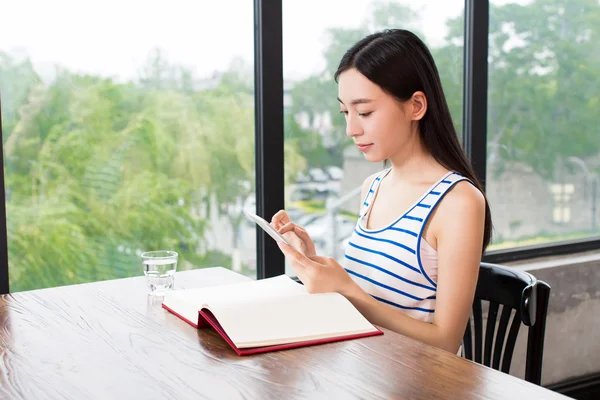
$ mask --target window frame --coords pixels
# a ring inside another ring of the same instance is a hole
[[[258,215],[268,217],[284,207],[284,140],[282,0],[254,0],[254,28],[255,122],[256,206]],[[489,1],[465,0],[464,90],[463,113],[463,146],[474,167],[476,173],[485,188],[486,179],[488,67]],[[590,237],[582,239],[547,243],[485,252],[483,261],[500,263],[547,256],[564,255],[600,249],[600,237]],[[285,260],[277,245],[261,229],[257,229],[257,280],[285,274]],[[0,262],[0,293],[9,293],[9,272],[5,192],[3,144],[0,140]],[[0,92],[0,138],[2,135],[1,96]]]
[[[8,253],[7,227],[6,208],[5,183],[4,174],[4,155],[3,142],[2,119],[2,94],[0,89],[0,222],[2,226],[0,228],[0,294],[9,293],[9,276]]]

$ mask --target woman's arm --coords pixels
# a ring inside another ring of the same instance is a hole
[[[426,323],[407,316],[392,307],[376,300],[356,285],[346,286],[344,294],[371,323],[436,346],[451,352],[456,353],[460,345],[471,309],[478,276],[483,238],[485,210],[485,200],[481,193],[468,182],[459,182],[445,197],[439,205],[434,219],[430,227],[437,239],[438,267],[436,306],[433,323]]]
[[[448,193],[438,207],[435,218],[430,227],[437,240],[438,264],[438,276],[435,313],[433,323],[428,323],[413,319],[389,305],[379,302],[357,285],[339,263],[332,258],[315,256],[307,257],[285,245],[279,245],[299,277],[310,293],[331,292],[339,292],[351,301],[356,308],[372,323],[446,350],[455,353],[459,348],[470,312],[477,282],[483,237],[485,209],[484,199],[481,193],[469,183],[460,183]]]

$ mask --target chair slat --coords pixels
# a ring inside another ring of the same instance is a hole
[[[481,364],[482,358],[482,306],[480,300],[475,300],[473,304],[473,316],[475,336],[474,339],[474,346],[475,352],[474,357],[474,361]]]
[[[503,305],[498,330],[496,334],[496,339],[494,348],[493,357],[492,368],[498,370],[500,366],[500,362],[502,355],[502,350],[504,346],[505,338],[508,325],[510,321],[510,317],[513,310],[509,307]]]
[[[481,262],[472,309],[473,313],[466,328],[463,338],[464,357],[506,373],[510,373],[511,362],[521,325],[528,326],[525,380],[537,384],[541,382],[542,361],[546,318],[549,299],[550,285],[538,280],[531,274],[516,268],[489,263]],[[484,328],[482,311],[487,309],[488,319]],[[485,328],[485,338],[482,337]]]
[[[550,296],[550,286],[545,282],[541,281],[537,281],[537,291],[536,314],[535,324],[529,328],[528,336],[527,355],[525,369],[525,379],[530,382],[541,385],[543,357],[544,337],[546,325],[546,321]]]
[[[517,312],[513,318],[508,337],[506,343],[502,363],[501,372],[509,373],[512,356],[519,330],[521,326],[521,320]]]
[[[472,347],[472,341],[471,322],[472,318],[469,318],[463,338],[463,345],[464,355],[466,359],[473,360]]]
[[[485,337],[484,356],[484,365],[489,366],[491,365],[491,359],[492,349],[496,325],[499,304],[495,302],[490,301],[489,306],[487,320]]]

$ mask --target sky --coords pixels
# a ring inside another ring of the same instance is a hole
[[[43,76],[51,76],[56,63],[72,71],[114,77],[118,80],[135,79],[151,50],[159,46],[170,62],[182,65],[193,70],[200,77],[208,77],[215,71],[225,71],[234,57],[242,57],[251,68],[254,56],[253,27],[253,0],[104,0],[0,0],[0,50],[13,55],[28,55],[32,60],[35,68]],[[325,30],[330,27],[358,27],[368,13],[371,0],[283,0],[283,38],[284,78],[297,80],[323,69],[322,53],[325,42]],[[393,0],[419,11],[422,17],[421,29],[425,34],[431,46],[441,44],[446,33],[445,20],[463,13],[464,0],[432,0],[421,2],[406,0]]]

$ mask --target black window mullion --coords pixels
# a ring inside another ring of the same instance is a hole
[[[8,260],[7,237],[6,203],[5,191],[3,145],[2,120],[1,93],[0,94],[0,294],[9,293],[9,275]]]
[[[254,0],[255,76],[255,136],[256,202],[257,214],[268,220],[279,210],[284,208],[284,130],[283,85],[282,28],[282,0]],[[262,229],[257,228],[257,278],[261,279],[283,274],[285,270],[284,258],[277,245]]]
[[[470,159],[478,178],[485,188],[486,174],[487,116],[488,64],[489,4],[488,0],[465,0],[465,27],[464,66],[463,139],[463,146],[467,155]]]

